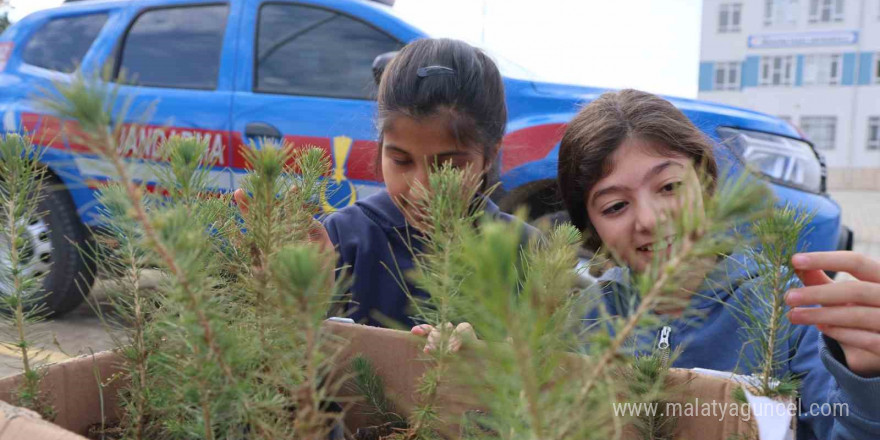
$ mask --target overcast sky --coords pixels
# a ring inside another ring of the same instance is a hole
[[[675,96],[696,97],[698,84],[701,0],[397,0],[396,10],[433,35],[460,38],[479,44],[519,64],[548,81],[616,88],[630,87]],[[60,5],[63,0],[9,0],[11,8],[10,17],[13,21],[36,10]]]

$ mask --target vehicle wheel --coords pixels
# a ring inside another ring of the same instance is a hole
[[[44,198],[40,201],[39,211],[43,213],[42,217],[32,220],[27,227],[27,245],[24,257],[30,259],[30,264],[27,269],[30,273],[45,274],[43,284],[46,294],[43,300],[47,315],[57,317],[69,312],[81,304],[93,284],[96,264],[95,259],[89,251],[93,249],[88,229],[81,223],[72,199],[67,191],[59,181],[50,178],[46,183]]]

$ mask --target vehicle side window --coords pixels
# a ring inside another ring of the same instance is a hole
[[[374,97],[376,88],[372,73],[372,63],[376,56],[387,52],[399,50],[402,46],[400,42],[381,31],[365,23],[334,11],[306,6],[286,4],[265,4],[260,9],[257,30],[256,67],[254,88],[256,92],[358,99],[370,99]]]
[[[71,73],[77,69],[108,18],[106,13],[92,14],[56,18],[49,21],[33,34],[24,47],[22,55],[22,59],[25,63],[47,69],[67,73]]]
[[[119,74],[123,75],[126,81],[145,86],[196,89],[216,89],[218,80],[223,39],[225,34],[228,12],[228,5],[206,5],[177,7],[148,10],[137,17],[124,38],[120,55]]]

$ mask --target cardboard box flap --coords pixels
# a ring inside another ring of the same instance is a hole
[[[54,423],[70,431],[85,435],[90,426],[101,424],[102,419],[101,393],[103,395],[104,420],[115,420],[119,419],[118,396],[119,380],[108,383],[108,379],[120,371],[118,355],[113,350],[90,355],[86,355],[49,365],[42,384],[42,389],[48,392],[50,400],[57,413]],[[21,381],[21,375],[0,379],[0,400],[7,402],[15,402],[15,393]],[[38,439],[43,440],[43,437],[26,437],[8,437],[8,439]],[[99,386],[99,380],[108,386],[104,388]],[[7,440],[7,437],[0,436],[0,440]]]
[[[85,440],[84,437],[71,432],[42,419],[37,413],[23,408],[16,407],[4,402],[0,402],[0,440],[22,440],[26,439],[43,440]]]

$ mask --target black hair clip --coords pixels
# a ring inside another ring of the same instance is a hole
[[[417,73],[418,77],[423,78],[431,76],[440,75],[455,75],[455,71],[451,68],[443,66],[433,65],[435,66],[431,66],[418,68]]]

